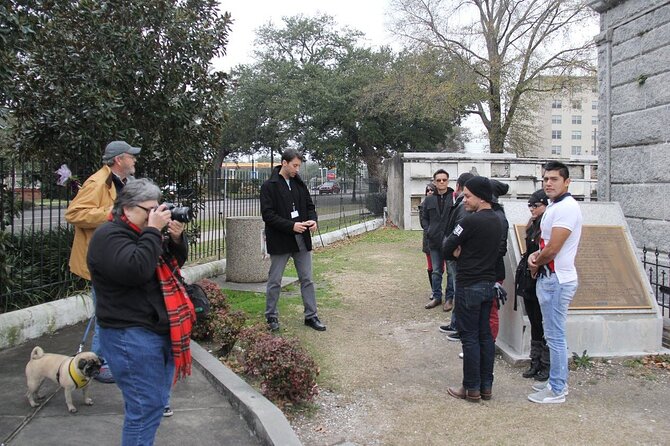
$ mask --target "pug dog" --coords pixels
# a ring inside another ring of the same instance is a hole
[[[94,352],[82,352],[73,357],[57,354],[44,353],[43,349],[38,346],[32,350],[30,360],[27,364],[25,370],[28,390],[27,397],[31,406],[35,407],[39,406],[37,393],[45,378],[49,378],[63,388],[68,411],[75,414],[77,410],[72,401],[72,392],[76,389],[83,389],[84,399],[85,404],[90,406],[94,403],[88,394],[90,381],[100,373],[101,361]]]

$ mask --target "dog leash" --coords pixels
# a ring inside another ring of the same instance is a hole
[[[96,318],[95,314],[93,314],[89,320],[89,321],[81,342],[78,349],[77,354],[82,353],[87,338],[92,324]]]

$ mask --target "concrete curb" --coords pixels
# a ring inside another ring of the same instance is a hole
[[[361,223],[335,231],[320,235],[314,235],[312,238],[314,247],[324,247],[334,242],[352,237],[378,228],[384,226],[384,219],[380,218],[377,219]]]
[[[194,364],[216,389],[225,396],[233,407],[245,421],[254,434],[264,445],[299,446],[301,443],[284,415],[277,407],[200,346],[195,341],[191,341],[191,350]]]

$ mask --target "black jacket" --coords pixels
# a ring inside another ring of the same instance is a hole
[[[487,281],[494,282],[496,278],[496,268],[502,230],[500,220],[493,210],[487,209],[467,214],[450,235],[444,240],[444,253],[447,260],[454,260],[453,251],[461,245],[461,253],[457,259],[456,287],[471,285],[480,281]]]
[[[436,194],[426,197],[422,206],[422,212],[420,213],[421,225],[425,230],[428,241],[428,247],[432,250],[437,250],[441,249],[453,203],[453,188],[448,188],[442,198]],[[444,204],[442,208],[442,212],[440,212],[439,202],[440,198],[444,200]]]
[[[502,233],[498,253],[498,259],[496,263],[496,281],[503,281],[506,277],[504,262],[504,258],[507,252],[507,248],[509,224],[506,217],[503,206],[498,203],[493,203],[492,208],[500,220]]]
[[[269,254],[283,254],[295,252],[299,250],[295,237],[298,234],[293,231],[294,223],[310,220],[318,221],[315,208],[307,187],[298,175],[291,179],[291,191],[287,185],[285,179],[279,175],[280,166],[276,166],[273,170],[270,178],[261,185],[260,198],[261,212],[265,227],[267,250]],[[308,230],[302,233],[307,249],[312,250],[311,232]],[[294,203],[299,217],[291,218]]]
[[[164,244],[161,232],[154,228],[145,228],[139,234],[122,221],[116,219],[102,225],[95,231],[90,243],[87,255],[87,260],[96,296],[96,314],[99,326],[110,328],[142,327],[159,334],[169,334],[169,322],[162,290],[156,272],[158,261],[165,248],[175,257],[181,266],[187,258],[188,246],[184,238],[178,245],[169,238]]]

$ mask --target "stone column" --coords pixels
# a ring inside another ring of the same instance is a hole
[[[226,217],[226,280],[230,282],[245,283],[258,283],[267,281],[270,265],[270,259],[266,252],[264,236],[264,223],[261,217],[250,216]]]

